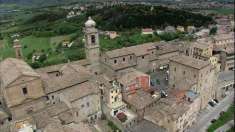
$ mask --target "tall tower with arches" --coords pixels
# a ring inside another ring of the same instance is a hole
[[[90,68],[93,73],[98,74],[100,71],[100,67],[99,63],[100,59],[100,52],[99,37],[99,33],[97,29],[96,28],[96,23],[90,16],[87,21],[85,23],[84,32],[85,44],[85,48],[86,58],[90,61],[91,65]]]

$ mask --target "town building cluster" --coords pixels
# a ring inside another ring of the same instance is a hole
[[[234,43],[233,33],[225,34],[192,42],[155,42],[103,52],[100,51],[99,38],[99,33],[95,21],[90,18],[85,24],[84,31],[86,59],[37,69],[33,69],[24,61],[20,41],[15,41],[14,46],[16,54],[16,58],[7,58],[0,63],[0,130],[5,132],[12,131],[37,130],[48,132],[93,132],[98,129],[97,122],[105,119],[111,121],[123,131],[133,131],[141,126],[161,132],[167,131],[172,132],[182,132],[196,121],[198,112],[206,107],[209,101],[213,99],[219,99],[223,97],[222,91],[228,87],[221,86],[217,87],[217,82],[218,78],[227,85],[234,87],[234,82],[224,79],[223,75],[219,75],[219,71],[225,71],[234,70]],[[153,86],[150,74],[155,72],[161,69],[161,67],[168,69],[168,88],[164,91],[160,88]]]

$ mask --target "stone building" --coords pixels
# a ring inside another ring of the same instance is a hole
[[[48,100],[48,103],[53,104],[55,104],[59,102],[64,102],[71,108],[72,108],[77,118],[74,119],[77,121],[82,121],[86,120],[91,121],[98,119],[101,115],[100,100],[100,94],[97,86],[94,81],[91,80],[92,76],[92,74],[84,67],[78,64],[70,63],[68,64],[51,66],[44,68],[38,69],[37,71],[40,75],[43,81],[45,92],[47,96]]]
[[[190,90],[174,90],[169,93],[169,97],[167,99],[165,98],[161,99],[157,104],[146,112],[147,113],[144,118],[149,121],[159,126],[167,129],[167,131],[172,132],[183,132],[186,128],[191,126],[196,120],[197,114],[199,110],[200,106],[200,100],[197,94],[194,92]]]
[[[231,33],[223,34],[219,34],[214,36],[210,38],[209,37],[201,39],[198,39],[198,42],[195,42],[189,45],[186,45],[184,49],[186,50],[184,51],[186,55],[191,56],[195,58],[205,60],[209,60],[214,66],[219,67],[220,70],[223,71],[233,70],[234,68],[234,33],[230,32]],[[217,65],[216,63],[215,61],[217,61]],[[196,46],[196,50],[195,48]]]
[[[200,106],[201,109],[205,108],[210,99],[216,98],[215,97],[215,84],[217,77],[216,71],[215,68],[211,65],[209,61],[205,61],[193,58],[186,56],[182,55],[180,56],[174,57],[170,59],[169,80],[169,87],[173,88],[174,89],[186,89],[190,87],[195,86],[193,90],[197,93],[200,94],[201,101]]]
[[[4,109],[10,113],[12,119],[18,119],[33,112],[37,110],[43,109],[45,106],[45,98],[42,97],[45,95],[43,88],[43,84],[39,74],[32,69],[27,63],[21,60],[10,58],[5,60],[0,63],[0,75],[1,93],[0,91],[2,98],[1,103],[4,107]]]
[[[122,95],[122,91],[120,83],[115,80],[110,80],[104,75],[102,75],[98,77],[97,80],[99,84],[99,89],[101,90],[101,94],[104,104],[102,105],[106,105],[108,113],[112,116],[116,116],[117,113],[121,112],[126,108],[126,104],[123,102]]]
[[[225,48],[228,46],[226,45],[234,44],[234,33],[232,32],[230,32],[226,34],[220,34],[213,36],[212,41],[214,45],[215,48]]]
[[[101,58],[101,62],[103,70],[109,77],[119,76],[126,73],[130,71],[131,68],[133,68],[146,73],[147,72],[151,72],[155,71],[160,68],[159,67],[163,65],[167,65],[169,62],[169,58],[170,58],[179,54],[179,45],[170,44],[163,42],[160,42],[156,43],[148,43],[140,45],[128,47],[123,48],[110,51],[108,51],[102,54]]]
[[[214,50],[214,54],[218,56],[219,64],[220,62],[221,68],[220,66],[221,71],[233,71],[235,69],[234,64],[234,44],[230,44],[228,45],[224,48],[215,48]]]
[[[26,121],[33,125],[35,125],[37,129],[45,129],[46,126],[41,126],[38,123],[41,121],[36,119],[38,113],[43,112],[42,115],[46,113],[48,114],[47,120],[50,120],[52,118],[58,118],[59,122],[63,125],[72,123],[79,123],[84,121],[93,122],[99,119],[101,115],[100,96],[100,92],[95,82],[92,78],[92,75],[84,66],[78,65],[82,62],[74,62],[66,64],[61,64],[38,69],[34,71],[27,63],[21,60],[10,58],[5,60],[0,63],[0,82],[1,86],[0,97],[2,111],[6,113],[5,115],[10,122],[2,125],[7,125],[12,124],[13,128],[9,126],[13,131],[18,128],[15,126],[21,126],[19,129],[23,128],[22,126],[24,126]],[[4,123],[5,117],[0,122]]]

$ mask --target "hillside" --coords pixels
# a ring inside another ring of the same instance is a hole
[[[173,26],[177,26],[179,25],[186,26],[193,25],[197,27],[203,26],[207,26],[209,24],[214,22],[212,18],[208,16],[204,16],[200,14],[196,14],[182,10],[172,9],[164,7],[158,6],[153,6],[155,7],[150,6],[136,5],[124,5],[126,6],[105,7],[107,8],[90,10],[87,12],[87,16],[93,16],[93,17],[97,22],[101,29],[110,30],[116,30],[129,29],[136,28],[151,27],[155,28],[164,27],[169,25]]]
[[[72,9],[65,9],[58,7],[39,8],[33,9],[28,9],[2,16],[4,21],[0,25],[0,42],[2,38],[2,44],[0,44],[0,60],[5,58],[14,56],[14,51],[12,47],[13,38],[11,36],[17,33],[20,37],[19,40],[21,41],[23,48],[23,53],[26,58],[26,60],[32,67],[36,68],[66,62],[69,60],[76,60],[83,59],[85,56],[83,40],[84,35],[82,31],[85,22],[90,15],[97,23],[98,28],[102,30],[116,30],[120,36],[112,40],[103,35],[100,36],[101,50],[110,50],[125,47],[136,45],[144,43],[164,40],[168,41],[176,39],[191,39],[190,36],[185,38],[184,33],[180,33],[159,35],[155,34],[151,36],[145,36],[141,35],[141,27],[152,27],[158,29],[162,27],[163,28],[168,25],[172,25],[174,26],[181,25],[185,26],[189,25],[202,26],[206,26],[213,21],[211,17],[195,14],[181,10],[171,9],[164,7],[154,6],[154,9],[152,6],[128,5],[120,6],[106,7],[102,9],[89,8],[87,11],[81,11],[79,15],[68,19],[66,16]],[[72,47],[64,47],[61,43],[65,41],[75,42]],[[43,56],[43,58],[35,62],[31,61],[34,54]]]

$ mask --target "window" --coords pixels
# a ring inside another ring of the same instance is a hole
[[[174,71],[176,71],[176,67],[175,66]]]
[[[91,43],[94,44],[96,42],[95,37],[95,35],[91,35]]]
[[[130,61],[132,58],[132,56],[130,56]]]
[[[21,89],[23,90],[22,91],[24,95],[28,94],[27,88],[25,87]]]
[[[123,61],[125,61],[125,58],[123,58]]]
[[[185,73],[187,72],[183,71],[183,75],[185,75]]]
[[[196,75],[194,73],[194,78],[196,78]]]
[[[84,106],[84,104],[82,104],[81,107],[82,109]]]
[[[117,60],[114,60],[115,65],[117,62]]]
[[[142,60],[143,59],[146,57],[142,56]]]
[[[87,107],[89,107],[89,102],[87,102]]]

